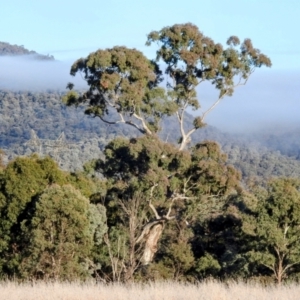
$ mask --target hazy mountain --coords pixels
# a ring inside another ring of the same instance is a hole
[[[4,148],[9,160],[18,155],[27,155],[36,151],[42,155],[48,154],[55,158],[62,168],[70,170],[81,169],[83,164],[87,161],[99,157],[108,141],[119,135],[130,137],[139,136],[138,131],[130,126],[115,125],[109,126],[98,119],[89,117],[79,108],[66,108],[61,101],[62,92],[56,91],[39,92],[0,90],[0,148]],[[272,176],[295,176],[300,177],[300,161],[289,155],[299,149],[298,144],[293,144],[293,135],[291,139],[284,135],[278,135],[276,142],[271,132],[266,136],[264,132],[264,138],[253,137],[225,133],[211,126],[207,126],[193,134],[191,146],[196,143],[207,139],[217,141],[228,156],[228,161],[241,171],[245,179],[252,176],[256,176],[266,179]],[[161,138],[166,141],[176,143],[179,136],[179,129],[176,118],[163,118],[161,124],[162,130],[160,134]],[[286,153],[279,153],[282,146],[281,140],[285,141]],[[186,125],[187,129],[192,126],[191,118],[187,117]]]
[[[53,56],[38,54],[37,52],[28,50],[22,45],[12,45],[8,43],[4,42],[0,42],[0,56],[29,56],[33,58],[33,59],[42,60],[54,60],[54,58]]]
[[[0,75],[0,148],[4,149],[7,155],[6,159],[11,159],[17,155],[27,155],[36,151],[42,155],[48,154],[55,158],[62,168],[70,170],[81,169],[84,162],[101,156],[105,145],[116,136],[121,135],[128,137],[138,136],[139,132],[132,127],[119,125],[109,126],[103,123],[97,118],[92,118],[85,115],[82,109],[68,108],[63,105],[61,100],[63,88],[69,80],[64,74],[68,74],[69,66],[56,62],[50,64],[46,61],[54,61],[54,57],[42,55],[34,51],[30,51],[22,46],[13,45],[0,41],[1,70]],[[261,130],[257,133],[249,132],[243,132],[243,134],[233,134],[225,133],[212,126],[208,126],[194,133],[190,146],[207,139],[217,141],[228,156],[228,161],[241,171],[245,179],[252,176],[256,176],[266,179],[272,176],[295,176],[300,177],[300,129],[279,127],[280,130],[271,128]],[[160,125],[162,129],[160,135],[162,139],[176,144],[179,137],[179,128],[176,118],[164,117]],[[185,128],[192,128],[192,117],[186,116]],[[52,89],[46,91],[45,86]]]

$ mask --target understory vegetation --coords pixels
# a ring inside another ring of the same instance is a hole
[[[300,241],[298,233],[300,222],[300,163],[294,149],[291,156],[287,156],[288,147],[281,153],[262,144],[258,146],[221,133],[205,124],[206,115],[212,112],[223,98],[232,95],[237,88],[246,83],[254,71],[262,66],[271,67],[270,59],[253,46],[250,38],[240,42],[234,35],[228,39],[226,48],[203,35],[195,25],[189,23],[171,26],[149,33],[147,41],[148,46],[154,43],[158,45],[156,60],[149,60],[139,50],[116,46],[110,49],[98,50],[87,57],[77,60],[71,67],[71,76],[80,72],[89,85],[86,91],[75,91],[73,83],[68,83],[69,93],[50,92],[40,93],[1,91],[1,147],[6,150],[0,154],[0,279],[58,282],[94,280],[99,283],[120,283],[170,281],[196,283],[207,279],[253,281],[266,285],[285,282],[298,282],[300,273]],[[215,103],[202,113],[196,92],[201,82],[209,82],[219,93]],[[166,66],[164,79],[160,67],[162,63]],[[166,89],[161,86],[162,80],[167,80]],[[191,109],[196,113],[188,116],[187,109]]]

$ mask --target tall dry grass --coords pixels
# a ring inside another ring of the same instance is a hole
[[[252,300],[256,299],[263,300],[267,299],[280,300],[300,299],[300,286],[295,285],[290,285],[279,287],[274,286],[266,288],[256,284],[232,283],[226,284],[210,281],[196,285],[166,282],[164,283],[151,283],[143,285],[139,284],[127,285],[122,285],[116,284],[108,285],[89,283],[91,284],[69,283],[26,283],[20,284],[12,282],[4,282],[0,283],[0,299],[7,300],[67,300],[107,300],[111,299],[116,300],[131,300],[135,299],[140,300],[180,300],[199,299],[208,300],[212,299],[217,300]]]

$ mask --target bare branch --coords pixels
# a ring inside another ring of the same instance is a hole
[[[215,108],[220,102],[228,92],[228,89],[222,96],[217,99],[217,101],[215,101],[211,107],[202,114],[202,120],[203,122],[207,114]]]
[[[300,261],[297,261],[297,262],[290,264],[289,264],[284,268],[283,269],[282,273],[284,273],[290,268],[295,265],[300,263]]]
[[[171,204],[170,205],[167,213],[164,217],[168,220],[169,220],[171,211],[172,209],[173,204],[175,200],[175,199],[174,197],[171,201]]]
[[[168,220],[171,220],[175,218],[177,216],[170,216],[170,212],[171,213],[174,202],[178,200],[189,200],[195,198],[193,197],[189,197],[176,193],[174,193],[172,197],[172,198],[167,214],[162,217]]]
[[[122,200],[119,199],[118,201],[119,205],[123,208],[124,212],[128,215],[130,215],[131,212],[130,211],[125,205]]]
[[[151,199],[149,202],[149,206],[153,212],[157,220],[161,219],[161,218],[158,213],[156,209],[152,203],[151,204]]]
[[[107,124],[112,125],[114,125],[120,123],[125,123],[124,119],[122,117],[121,120],[115,121],[111,121],[105,120],[102,116],[98,115],[97,115],[101,120],[102,121]]]
[[[127,124],[135,128],[139,131],[144,134],[145,132],[149,134],[153,134],[152,133],[148,128],[146,125],[146,128],[142,128],[138,125],[130,120],[128,121],[125,120],[123,115],[120,113],[119,112],[120,120],[115,121],[111,121],[105,120],[102,116],[98,115],[98,116],[101,120],[102,121],[107,124],[112,125],[118,124],[122,123]]]
[[[228,93],[229,90],[227,89],[225,93],[215,101],[211,107],[203,113],[201,120],[204,121],[204,120],[208,113],[214,109],[220,102]],[[254,68],[250,73],[250,75],[245,79],[241,76],[240,77],[238,83],[233,86],[233,89],[237,88],[237,87],[246,85],[247,82],[250,76],[254,71]],[[243,78],[244,80],[242,83]]]
[[[147,126],[144,119],[136,114],[137,113],[133,113],[133,116],[142,122],[143,128],[144,130],[147,134],[152,135],[152,132],[151,131]]]
[[[274,272],[276,275],[275,267],[274,266],[270,266],[266,264],[263,263],[262,265],[263,265],[267,268]]]
[[[186,193],[190,188],[191,190],[191,186],[188,190],[187,187],[187,185],[191,179],[192,178],[192,174],[191,177],[190,175],[184,183],[183,192]]]
[[[153,192],[156,186],[157,188],[158,184],[157,183],[153,185],[150,190],[149,205],[149,206],[153,212],[157,220],[161,219],[161,215],[160,217],[156,209],[152,203]]]

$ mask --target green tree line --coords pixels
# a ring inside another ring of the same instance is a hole
[[[191,150],[178,152],[175,146],[146,136],[136,139],[118,138],[106,146],[105,159],[95,161],[85,166],[85,173],[71,173],[60,170],[51,157],[40,158],[36,155],[18,158],[1,167],[0,180],[1,217],[0,278],[55,280],[85,280],[93,278],[104,282],[117,281],[176,280],[194,282],[208,277],[258,280],[264,283],[287,280],[299,280],[299,243],[298,232],[300,216],[300,180],[285,178],[270,180],[267,186],[263,187],[255,182],[245,188],[240,183],[240,173],[230,165],[226,165],[226,157],[217,144],[209,141],[201,143]],[[93,176],[95,170],[101,170],[105,178],[101,180]]]
[[[149,61],[139,50],[116,46],[110,49],[99,50],[75,62],[71,68],[71,75],[81,71],[88,84],[88,91],[73,91],[73,84],[68,84],[70,91],[62,100],[69,106],[84,107],[86,114],[96,117],[106,124],[127,126],[140,133],[133,137],[119,136],[109,141],[103,150],[103,156],[84,164],[82,172],[62,171],[51,158],[38,156],[18,157],[6,165],[2,164],[0,176],[1,251],[0,272],[2,278],[57,280],[92,279],[108,282],[125,282],[155,280],[174,280],[195,282],[210,277],[225,279],[254,279],[263,282],[297,280],[299,273],[299,239],[297,235],[300,219],[300,181],[295,178],[276,178],[263,182],[254,178],[242,182],[242,173],[227,161],[227,156],[216,142],[208,140],[199,142],[192,139],[205,125],[205,117],[227,96],[231,96],[238,87],[245,84],[255,69],[271,65],[270,59],[253,46],[250,38],[240,42],[234,35],[228,39],[226,48],[203,35],[195,25],[188,23],[163,28],[148,35],[147,44],[158,43],[157,58]],[[220,91],[215,103],[207,110],[201,113],[196,89],[204,80]],[[178,126],[178,143],[165,142],[158,133],[164,116],[174,116]],[[186,111],[190,107],[199,113],[189,124],[185,123]],[[160,84],[163,78],[159,62],[166,64],[165,73],[169,79],[165,90]]]

